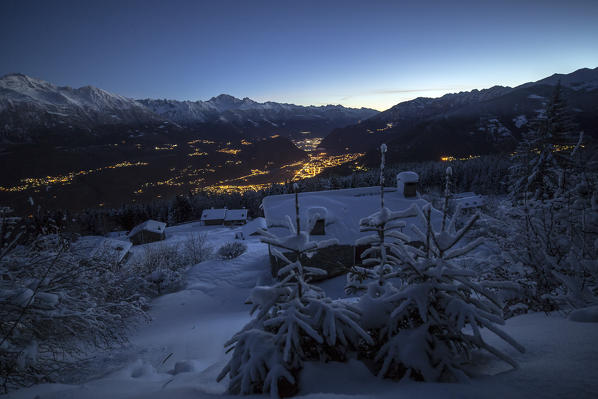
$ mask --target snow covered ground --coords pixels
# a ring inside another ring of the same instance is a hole
[[[188,271],[186,288],[178,292],[162,296],[152,301],[151,322],[140,326],[127,347],[112,353],[99,355],[89,363],[90,369],[83,384],[45,384],[13,392],[7,397],[48,399],[77,398],[226,398],[227,380],[216,383],[216,377],[229,356],[224,351],[223,344],[249,320],[249,305],[243,304],[252,287],[270,282],[267,247],[253,237],[246,241],[249,250],[239,258],[227,261],[211,260],[196,265]],[[594,398],[598,397],[598,323],[573,321],[562,315],[529,314],[509,319],[504,329],[526,347],[526,353],[520,354],[498,340],[491,343],[505,349],[521,366],[519,370],[511,370],[491,358],[478,359],[480,376],[467,383],[441,384],[406,382],[398,383],[374,377],[361,362],[354,360],[344,363],[308,363],[301,376],[302,390],[298,396],[311,399],[379,398]],[[233,241],[238,228],[200,226],[198,222],[167,228],[167,244],[182,242],[190,233],[206,232],[210,243],[216,250],[226,242]],[[343,276],[320,283],[332,298],[343,296]],[[584,316],[583,321],[594,320]],[[142,251],[138,246],[133,251]]]

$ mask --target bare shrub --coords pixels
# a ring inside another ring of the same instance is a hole
[[[58,235],[41,236],[30,245],[14,247],[0,258],[0,383],[6,393],[11,388],[49,381],[55,381],[66,368],[72,367],[90,351],[99,348],[105,349],[126,341],[126,333],[138,316],[143,316],[143,298],[125,284],[127,280],[103,264],[84,259],[71,252],[69,242]]]
[[[182,246],[184,251],[184,255],[190,265],[193,265],[204,261],[210,259],[213,253],[213,247],[209,246],[206,233],[192,233],[188,239],[183,242]]]
[[[181,287],[184,275],[184,269],[188,264],[185,259],[179,252],[179,245],[169,245],[165,243],[146,246],[143,250],[143,253],[133,262],[130,268],[130,272],[135,274],[145,280],[146,284],[142,292],[151,297],[174,291]]]
[[[218,250],[218,254],[221,259],[230,260],[238,257],[244,253],[247,249],[247,245],[243,243],[239,242],[230,242],[225,244]]]

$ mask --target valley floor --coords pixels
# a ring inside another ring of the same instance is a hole
[[[217,384],[216,377],[229,358],[222,345],[249,320],[249,305],[243,304],[251,289],[257,284],[267,284],[270,279],[267,247],[256,239],[247,240],[248,251],[240,257],[231,261],[212,260],[200,263],[189,270],[186,289],[157,298],[152,303],[151,322],[138,328],[125,349],[96,357],[90,364],[91,374],[83,378],[88,382],[77,384],[44,384],[13,392],[7,396],[14,399],[113,398],[226,398],[227,380]],[[376,378],[359,362],[354,360],[344,364],[334,363],[323,364],[308,363],[301,376],[302,390],[298,396],[306,398],[355,399],[376,397],[387,398],[598,398],[598,323],[583,323],[570,321],[563,315],[528,314],[508,320],[505,330],[527,348],[525,354],[511,351],[500,342],[495,342],[519,362],[521,368],[513,371],[491,358],[480,359],[479,376],[468,383],[450,384],[405,382],[399,383]],[[176,242],[193,231],[207,231],[210,242],[217,248],[223,243],[234,239],[235,229],[217,227],[207,228],[194,223],[167,229],[168,242]],[[343,277],[327,281],[321,285],[332,298],[342,296]]]

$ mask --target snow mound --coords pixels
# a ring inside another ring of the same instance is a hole
[[[598,323],[598,305],[596,306],[592,306],[576,310],[570,313],[568,317],[570,321],[588,323]]]

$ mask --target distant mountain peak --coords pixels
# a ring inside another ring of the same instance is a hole
[[[228,94],[221,94],[206,101],[151,100],[136,100],[121,96],[90,85],[77,88],[55,86],[51,83],[22,74],[7,74],[0,79],[0,134],[27,136],[32,129],[50,129],[68,127],[83,127],[89,130],[100,125],[129,125],[168,121],[188,127],[204,123],[207,129],[222,129],[249,137],[255,135],[268,137],[275,134],[290,135],[308,131],[323,136],[334,128],[352,124],[376,114],[375,110],[346,108],[338,106],[319,107],[311,106],[307,107],[273,102],[259,103],[247,97],[240,99]]]
[[[241,102],[241,100],[231,95],[223,93],[217,96],[213,97],[208,100],[210,102]]]
[[[517,87],[518,88],[530,87],[536,85],[548,85],[555,86],[559,81],[562,86],[570,88],[574,90],[581,90],[594,89],[598,88],[598,67],[594,68],[582,68],[568,74],[556,73],[535,82],[526,83]]]
[[[8,73],[0,77],[0,80],[7,79],[5,78],[10,78],[14,77],[19,78],[27,77],[27,75],[20,73]]]
[[[12,89],[17,89],[22,86],[27,86],[32,88],[39,87],[56,87],[49,82],[20,73],[12,73],[4,75],[0,79],[0,87]]]

